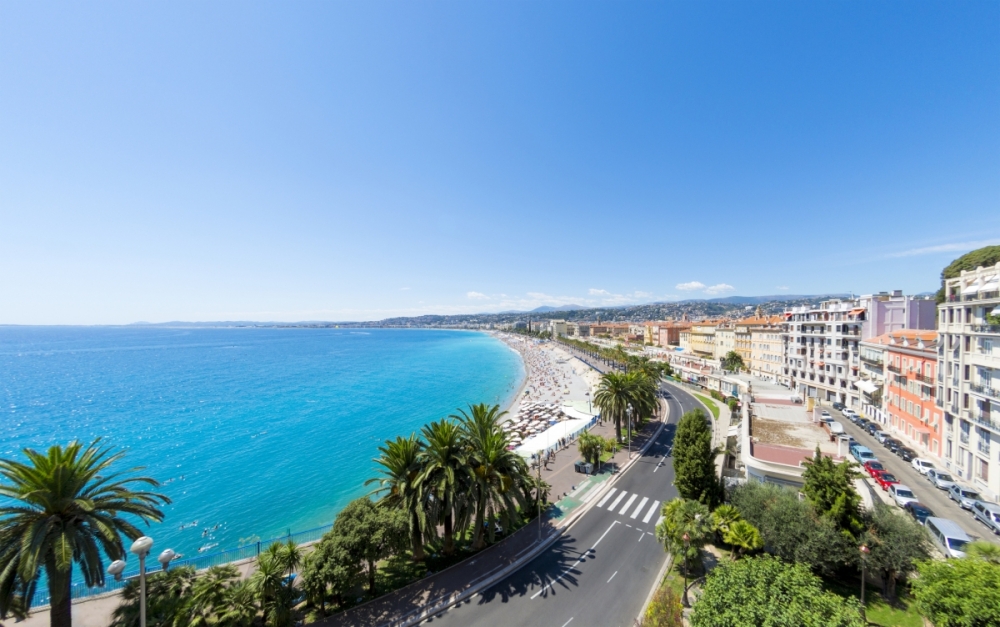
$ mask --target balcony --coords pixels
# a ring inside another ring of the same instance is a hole
[[[968,294],[964,294],[960,296],[960,302],[972,302],[988,300],[994,300],[1000,298],[1000,291],[992,290],[994,291],[979,292],[975,292]]]
[[[887,370],[896,374],[902,374],[902,373],[901,369],[893,365],[890,364],[885,366]]]
[[[972,412],[971,413],[971,418],[977,425],[991,429],[995,431],[1000,431],[1000,414],[995,419],[991,420],[991,415],[977,410]]]
[[[864,355],[861,355],[860,359],[864,362],[870,364],[878,366],[882,366],[884,363],[884,359],[880,357],[879,358],[875,358]]]
[[[969,387],[972,392],[993,398],[1000,399],[1000,390],[985,386],[977,384],[970,384]]]
[[[917,380],[929,385],[934,385],[934,379],[932,378],[916,372],[912,372],[909,376]]]
[[[1000,325],[980,324],[974,324],[969,327],[972,332],[977,333],[981,333],[1000,334]]]

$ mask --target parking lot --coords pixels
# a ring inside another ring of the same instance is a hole
[[[930,508],[937,517],[953,520],[973,539],[982,539],[1000,545],[1000,536],[995,535],[975,519],[970,511],[960,508],[958,503],[950,499],[946,491],[937,488],[913,468],[911,464],[905,461],[885,447],[867,432],[856,425],[848,418],[835,409],[827,408],[837,421],[842,423],[846,432],[862,445],[870,448],[882,464],[904,484],[911,489],[920,502]],[[865,472],[868,484],[877,492],[883,491]]]

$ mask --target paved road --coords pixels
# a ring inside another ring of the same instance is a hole
[[[1000,545],[1000,537],[993,535],[966,510],[961,509],[956,502],[949,499],[946,491],[938,489],[903,460],[881,444],[874,438],[851,422],[849,418],[842,416],[838,419],[844,426],[846,432],[863,445],[870,448],[882,464],[904,484],[912,490],[919,501],[930,508],[936,516],[953,520],[975,539],[980,538]],[[832,414],[840,413],[830,409]],[[877,484],[874,489],[881,491]]]
[[[554,546],[502,582],[467,601],[423,623],[427,625],[464,627],[473,626],[632,627],[667,555],[655,539],[655,528],[662,504],[677,496],[669,457],[676,424],[682,414],[700,405],[689,393],[674,386],[663,384],[671,414],[668,423],[647,451],[616,482],[613,491],[600,498]]]

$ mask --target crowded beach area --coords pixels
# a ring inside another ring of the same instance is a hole
[[[597,412],[591,403],[600,378],[594,369],[556,344],[511,334],[499,333],[495,336],[521,356],[526,370],[525,382],[509,408],[505,427],[510,433],[515,448],[522,456],[531,457],[540,451],[548,453],[566,446],[592,423]]]

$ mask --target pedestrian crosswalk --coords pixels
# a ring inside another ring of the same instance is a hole
[[[640,497],[638,494],[612,488],[596,503],[595,507],[605,509],[623,516],[628,515],[630,519],[637,520],[642,515],[641,520],[643,524],[648,524],[653,517],[659,513],[661,502],[657,500],[652,500],[647,497]],[[638,498],[639,502],[632,507]],[[659,517],[656,524],[663,518]]]

